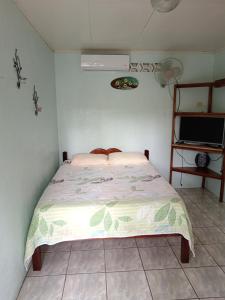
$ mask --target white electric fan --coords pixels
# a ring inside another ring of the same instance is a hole
[[[157,67],[154,73],[156,79],[162,87],[177,83],[181,78],[183,74],[184,70],[182,62],[175,58],[166,58],[159,62]]]
[[[182,0],[151,0],[151,2],[153,9],[159,12],[166,13],[171,11],[175,9],[181,1]]]

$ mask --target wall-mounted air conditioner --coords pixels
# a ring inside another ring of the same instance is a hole
[[[84,54],[82,55],[81,56],[81,69],[84,71],[129,71],[129,55],[92,55]]]

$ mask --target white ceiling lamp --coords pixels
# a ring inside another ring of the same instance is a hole
[[[151,0],[151,2],[153,9],[159,12],[165,13],[169,12],[173,10],[177,7],[181,0]]]

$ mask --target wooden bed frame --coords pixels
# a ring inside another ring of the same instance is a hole
[[[180,234],[161,234],[157,235],[152,235],[125,237],[126,238],[137,238],[166,237],[181,237],[181,262],[184,263],[189,263],[190,249],[188,240],[187,240]],[[36,271],[40,271],[42,266],[42,261],[41,254],[42,256],[41,250],[41,246],[40,246],[35,249],[33,256],[32,254],[32,260],[33,270]],[[115,148],[104,149],[100,148],[97,148],[93,150],[89,153],[96,154],[104,154],[109,155],[110,153],[119,152],[123,152],[119,149]],[[67,152],[63,152],[63,161],[67,160],[68,156]],[[149,150],[144,150],[144,154],[149,161]],[[104,239],[108,239],[106,238],[101,238]]]

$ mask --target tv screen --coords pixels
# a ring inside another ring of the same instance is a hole
[[[216,145],[223,146],[224,136],[224,119],[222,118],[200,117],[181,117],[180,128],[180,135],[179,137],[180,141],[196,143]]]

